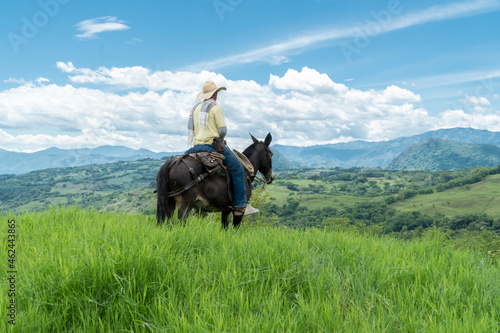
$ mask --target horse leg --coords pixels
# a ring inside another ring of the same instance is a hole
[[[222,224],[223,228],[227,230],[229,223],[229,216],[231,212],[231,210],[226,210],[221,213]]]
[[[175,200],[170,198],[169,199],[169,204],[166,213],[167,220],[170,220],[173,216],[175,211],[176,205]]]
[[[243,216],[244,215],[237,215],[239,216],[233,214],[233,225],[235,229],[238,229],[241,223]]]
[[[177,216],[179,221],[184,222],[185,219],[189,217],[190,214],[193,207],[189,204],[189,199],[185,198],[183,195],[179,195],[174,197],[175,198],[175,202],[178,210]]]
[[[174,199],[172,198],[167,198],[168,202],[166,206],[166,209],[162,207],[158,208],[157,211],[161,209],[163,209],[164,215],[163,219],[158,219],[157,224],[157,226],[161,226],[164,222],[165,218],[166,215],[167,224],[168,222],[168,221],[172,219],[175,211],[176,205],[176,203]]]
[[[178,211],[178,219],[183,222],[188,218],[192,210],[192,208],[190,205],[186,204],[187,205],[179,206]]]
[[[170,189],[170,173],[173,160],[167,160],[161,167],[157,174],[156,178],[157,188],[156,186],[157,200],[157,225],[159,226],[163,224],[166,218],[168,220],[171,218],[175,209],[175,202],[174,198],[168,196]]]
[[[167,222],[172,218],[175,210],[175,201],[170,199],[166,199],[170,201],[166,205],[164,208],[165,204],[160,202],[157,205],[157,226],[162,226],[166,219],[168,221]]]

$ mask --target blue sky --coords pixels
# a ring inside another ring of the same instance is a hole
[[[298,145],[324,144],[354,140],[386,140],[436,129],[460,126],[500,131],[500,37],[500,0],[436,1],[387,0],[383,1],[261,1],[237,0],[181,1],[119,1],[39,0],[2,3],[0,26],[1,61],[0,80],[0,149],[32,151],[53,146],[64,148],[91,147],[109,144],[164,151],[178,151],[186,148],[185,127],[189,110],[206,79],[228,87],[220,98],[229,126],[228,137],[232,146],[240,148],[249,143],[248,132],[261,137],[272,131],[275,143]]]

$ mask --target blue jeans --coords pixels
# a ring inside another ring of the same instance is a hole
[[[234,153],[226,145],[226,151],[222,154],[225,158],[223,162],[230,174],[232,178],[233,184],[234,207],[246,207],[247,205],[246,193],[245,172],[243,167],[241,163]],[[216,152],[214,146],[206,144],[207,145],[197,145],[193,147],[186,151],[186,153],[211,152]]]

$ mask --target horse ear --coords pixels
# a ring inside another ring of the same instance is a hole
[[[258,143],[259,142],[253,135],[249,133],[254,143]]]
[[[272,140],[272,136],[271,133],[268,133],[268,134],[265,139],[265,145],[269,147],[270,144]]]

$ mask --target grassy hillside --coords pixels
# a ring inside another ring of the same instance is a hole
[[[271,198],[270,203],[277,205],[282,205],[292,200],[300,202],[301,206],[311,209],[318,209],[326,207],[341,209],[342,207],[351,206],[357,203],[376,200],[381,200],[377,199],[364,197],[358,197],[350,195],[339,195],[337,188],[343,182],[335,183],[327,183],[321,180],[301,179],[288,179],[283,181],[277,181],[268,187],[269,193]]]
[[[17,317],[14,332],[89,332],[104,331],[145,332],[283,332],[496,332],[500,330],[500,267],[490,264],[479,254],[446,248],[439,238],[427,238],[419,241],[403,242],[390,238],[380,238],[314,229],[305,231],[263,227],[249,227],[238,230],[222,231],[219,224],[210,219],[190,219],[185,226],[155,227],[152,216],[116,214],[71,208],[66,210],[52,209],[39,213],[0,217],[3,222],[12,217],[16,220]],[[0,331],[6,331],[6,308],[8,299],[3,294],[0,298]],[[6,279],[1,280],[2,293],[8,289]],[[8,260],[2,260],[0,266],[5,273]],[[6,237],[1,237],[1,248],[6,249]],[[2,234],[6,234],[7,224],[2,222]]]
[[[397,202],[391,205],[392,207],[402,211],[413,211],[417,210],[423,213],[431,215],[438,213],[451,217],[457,215],[485,213],[496,219],[500,219],[500,175],[490,175],[484,180],[474,184],[462,186],[457,188],[425,195],[421,195]]]
[[[280,173],[275,182],[269,186],[269,190],[273,204],[280,206],[292,200],[300,201],[301,206],[313,209],[328,207],[339,209],[361,203],[383,202],[386,196],[403,194],[407,191],[416,191],[415,193],[433,192],[432,188],[438,185],[444,188],[452,181],[477,174],[481,169],[430,172],[426,171],[399,171],[374,168],[355,168],[345,169],[338,168],[334,169],[304,169],[286,174]],[[483,197],[497,194],[488,192],[484,193]],[[485,169],[488,173],[490,169]]]

